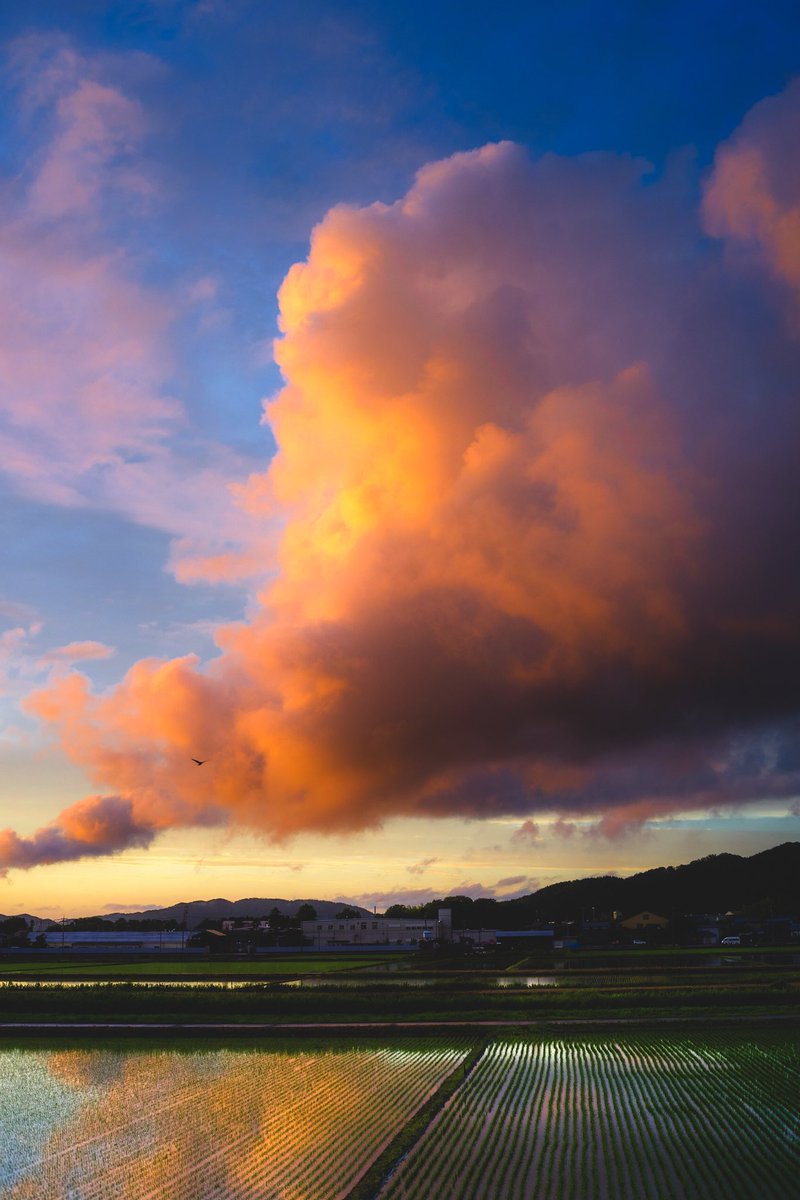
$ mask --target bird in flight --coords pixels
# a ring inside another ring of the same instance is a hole
[[[200,766],[205,764],[208,760],[199,760],[195,758],[192,758],[192,760],[196,765]]]

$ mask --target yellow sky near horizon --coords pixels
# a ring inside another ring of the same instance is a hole
[[[206,830],[176,831],[165,835],[146,851],[131,850],[117,856],[33,868],[29,872],[13,871],[0,884],[0,914],[23,912],[50,917],[91,915],[215,898],[349,899],[380,910],[393,903],[461,893],[494,895],[499,898],[530,892],[554,882],[591,875],[629,874],[725,851],[746,856],[799,836],[800,819],[774,812],[769,816],[711,818],[707,815],[657,824],[614,841],[600,839],[579,828],[569,837],[558,836],[551,821],[540,820],[540,837],[534,844],[513,840],[521,822],[506,818],[482,822],[457,820],[389,822],[384,829],[354,837],[304,836],[282,847],[245,834]]]

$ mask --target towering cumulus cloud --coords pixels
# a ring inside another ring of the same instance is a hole
[[[333,209],[314,232],[308,261],[293,267],[280,290],[282,334],[275,353],[287,383],[267,412],[279,449],[275,459],[239,493],[243,514],[281,528],[276,561],[253,620],[219,630],[219,658],[204,669],[193,658],[139,662],[113,691],[95,696],[80,673],[62,674],[29,701],[106,796],[85,801],[27,840],[6,834],[5,863],[16,867],[141,843],[175,825],[231,823],[282,837],[304,830],[358,830],[392,815],[591,813],[609,835],[658,813],[794,793],[800,785],[797,731],[800,618],[798,425],[800,369],[794,288],[800,277],[800,178],[784,148],[796,142],[800,93],[793,89],[755,110],[718,156],[701,197],[680,171],[653,179],[646,163],[614,156],[534,160],[513,144],[492,145],[426,167],[397,204]]]

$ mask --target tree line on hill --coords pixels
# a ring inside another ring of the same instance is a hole
[[[595,914],[619,912],[625,916],[647,911],[673,919],[691,914],[739,912],[755,917],[800,916],[800,843],[786,843],[747,858],[731,854],[711,855],[677,867],[656,868],[624,878],[613,876],[594,877],[549,885],[532,894],[507,901],[456,895],[414,906],[392,905],[385,915],[400,918],[436,918],[439,907],[451,908],[455,928],[490,928],[520,930],[542,922],[581,922]]]
[[[287,914],[275,906],[266,915],[244,914],[232,919],[237,927],[243,927],[265,924],[272,930],[289,929],[299,929],[304,921],[312,921],[317,919],[317,910],[314,905],[307,902],[302,904],[294,915]],[[335,913],[332,919],[339,920],[347,920],[354,919],[362,915],[360,910],[352,906],[345,905]],[[202,929],[221,929],[229,919],[223,918],[206,918],[199,922],[197,928]]]

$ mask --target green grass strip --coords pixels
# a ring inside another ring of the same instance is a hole
[[[402,1160],[407,1156],[449,1099],[462,1085],[484,1053],[488,1040],[484,1038],[479,1041],[467,1056],[444,1080],[438,1089],[398,1133],[347,1195],[345,1200],[373,1200]]]

